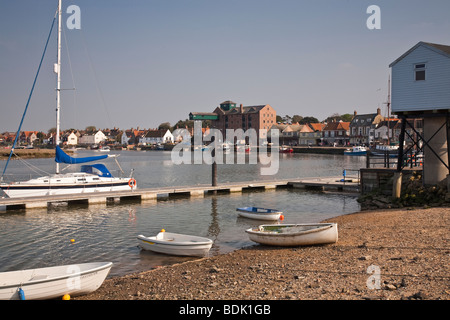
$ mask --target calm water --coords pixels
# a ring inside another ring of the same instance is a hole
[[[153,235],[163,228],[170,232],[191,234],[208,237],[215,240],[210,255],[224,253],[255,244],[249,240],[244,230],[258,224],[251,220],[237,217],[236,208],[242,206],[260,206],[281,209],[284,213],[284,223],[295,223],[318,222],[324,219],[360,210],[355,197],[341,194],[325,194],[309,191],[280,189],[268,191],[239,193],[187,199],[163,199],[154,203],[124,203],[105,206],[56,206],[48,209],[20,211],[10,211],[0,214],[0,272],[28,268],[95,261],[114,261],[111,276],[149,269],[154,267],[193,259],[167,256],[140,250],[137,245],[136,235]],[[328,176],[341,176],[343,169],[356,170],[365,165],[365,157],[348,157],[340,155],[321,155],[281,154],[279,172],[274,176],[260,176],[260,164],[218,165],[218,182],[248,181]],[[122,151],[119,158],[120,165],[127,175],[133,167],[139,187],[178,186],[211,183],[211,167],[207,165],[173,165],[169,152],[155,151],[144,152]],[[28,163],[51,173],[54,165],[53,159],[32,159]],[[8,167],[8,173],[23,174],[23,163],[14,160]],[[107,167],[114,169],[115,163],[109,159]],[[76,156],[85,156],[94,152],[83,151]],[[3,170],[5,162],[1,161],[0,165]]]

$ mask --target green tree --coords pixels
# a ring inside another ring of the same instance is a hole
[[[171,126],[169,122],[163,122],[165,123],[161,123],[158,128],[158,130],[170,130],[171,128]]]
[[[294,115],[292,118],[292,123],[298,123],[296,122],[300,123],[302,121],[303,117],[299,115]]]
[[[97,130],[95,126],[87,126],[85,130],[86,130],[87,133],[93,133]]]
[[[301,121],[299,121],[299,124],[305,124],[313,123],[317,123],[321,122],[316,118],[311,116],[306,116],[308,117],[303,117]]]
[[[334,113],[325,120],[325,122],[333,122],[333,121],[337,122],[341,121],[345,122],[349,122],[352,121],[353,117],[353,115],[347,113],[347,114],[340,115],[339,113]]]
[[[192,120],[187,119],[185,120],[180,120],[172,127],[172,131],[173,131],[178,128],[193,128],[194,126],[194,121]]]
[[[342,121],[347,122],[351,122],[353,120],[354,116],[355,115],[347,113],[342,115],[341,114]]]

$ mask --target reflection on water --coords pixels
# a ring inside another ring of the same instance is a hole
[[[257,206],[280,209],[284,212],[284,223],[297,223],[318,222],[331,217],[359,211],[359,206],[354,196],[287,189],[274,190],[214,195],[208,195],[203,198],[173,199],[169,198],[147,203],[129,202],[119,204],[92,206],[54,206],[43,210],[9,211],[0,215],[0,272],[28,268],[94,261],[113,261],[114,265],[111,272],[112,276],[150,269],[158,266],[191,260],[196,258],[174,257],[140,250],[137,245],[136,235],[154,235],[163,228],[169,232],[190,234],[207,237],[215,241],[209,255],[225,253],[256,243],[249,240],[245,230],[263,222],[238,217],[236,207]],[[121,154],[123,170],[134,168],[141,187],[202,184],[209,183],[210,167],[201,165],[169,166],[166,162],[171,153],[159,152],[133,153],[126,152]],[[350,160],[346,157],[305,155],[284,155],[277,178],[341,175],[343,167],[348,169],[360,167],[359,160]],[[256,165],[219,165],[219,181],[247,181],[260,179]]]
[[[365,166],[365,157],[355,157],[339,155],[315,154],[280,154],[279,169],[275,175],[260,175],[261,164],[218,164],[218,182],[254,181],[263,180],[286,179],[306,177],[335,176],[341,176],[343,169],[358,169]],[[138,181],[138,187],[145,188],[205,184],[211,184],[211,166],[204,164],[186,164],[176,165],[172,163],[170,151],[151,151],[147,152],[127,151],[115,151],[110,154],[119,154],[118,160],[126,177],[134,170],[134,175]],[[19,176],[23,179],[30,178],[31,171],[20,161],[16,160],[9,163],[7,175]],[[53,159],[27,159],[32,167],[36,167],[48,173],[54,173],[55,163]],[[119,170],[114,161],[106,160],[104,162],[113,174],[119,175]],[[97,153],[93,151],[85,151],[81,150],[75,155],[79,157],[89,156]],[[69,172],[79,170],[78,164],[64,168],[64,172]],[[6,161],[0,161],[0,168],[4,167]]]
[[[137,246],[136,236],[140,234],[149,236],[157,233],[163,228],[167,231],[208,237],[215,241],[209,254],[216,255],[255,244],[249,240],[245,230],[264,222],[238,217],[236,207],[255,205],[283,210],[285,218],[284,223],[299,223],[316,222],[339,215],[358,211],[359,207],[353,196],[327,195],[319,193],[286,189],[258,192],[212,196],[193,199],[162,200],[151,204],[139,203],[118,204],[109,206],[70,207],[57,207],[46,210],[34,210],[0,214],[0,270],[4,271],[61,264],[94,261],[113,261],[114,265],[111,274],[116,275],[145,270],[159,266],[194,259],[167,256],[140,250]]]

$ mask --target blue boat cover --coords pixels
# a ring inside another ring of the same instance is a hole
[[[68,155],[58,146],[56,146],[56,150],[55,161],[58,163],[76,164],[90,162],[107,158],[108,156],[109,155],[104,155],[91,157],[75,158],[72,157]]]
[[[101,177],[112,177],[111,173],[109,171],[104,164],[96,164],[92,165],[82,165],[81,168],[81,172],[83,172],[91,174],[96,174]]]

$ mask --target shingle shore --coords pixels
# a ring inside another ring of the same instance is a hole
[[[158,268],[154,270],[107,279],[98,290],[88,295],[72,298],[78,300],[223,300],[251,300],[312,299],[317,300],[378,299],[417,299],[450,300],[450,208],[367,211],[327,219],[327,222],[338,222],[339,241],[334,245],[286,248],[257,245],[225,254]]]

